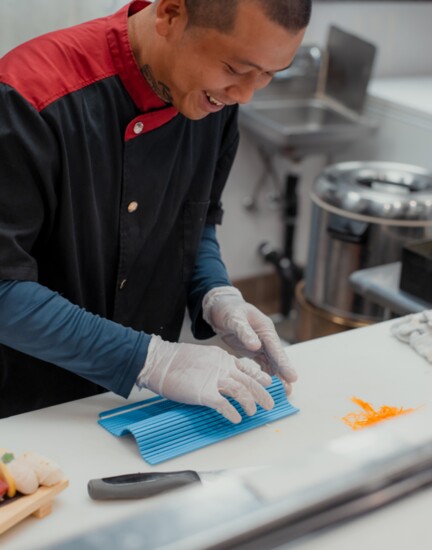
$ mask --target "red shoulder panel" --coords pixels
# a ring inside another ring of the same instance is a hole
[[[29,41],[17,47],[0,59],[0,81],[10,85],[20,93],[39,111],[54,101],[70,93],[116,73],[108,46],[106,35],[107,29],[107,18],[100,18],[71,28],[49,33]]]

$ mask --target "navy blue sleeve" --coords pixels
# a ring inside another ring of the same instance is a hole
[[[145,361],[151,336],[147,334],[126,327],[93,314],[73,304],[55,292],[35,282],[29,281],[0,281],[0,342],[19,351],[56,365],[94,382],[124,397],[128,396]]]
[[[197,255],[194,272],[189,286],[188,295],[188,308],[192,323],[191,326],[193,335],[198,339],[205,339],[216,335],[211,328],[202,318],[202,301],[206,293],[213,288],[223,286],[231,286],[227,271],[221,257],[220,249],[216,234],[216,229],[215,225],[206,225],[204,229]]]

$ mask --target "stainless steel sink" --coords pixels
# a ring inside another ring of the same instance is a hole
[[[377,127],[371,120],[362,115],[363,106],[376,48],[367,42],[336,27],[331,26],[325,55],[326,63],[322,62],[323,54],[317,46],[302,46],[291,67],[276,75],[268,87],[257,92],[252,102],[241,107],[239,118],[241,126],[250,133],[260,147],[267,155],[282,154],[297,160],[305,155],[317,153],[331,153],[342,149],[371,133]]]
[[[307,154],[334,152],[369,134],[375,127],[371,121],[338,103],[328,98],[316,96],[303,99],[277,98],[273,93],[268,93],[268,98],[258,98],[247,105],[242,106],[240,110],[240,123],[245,130],[249,131],[260,145],[271,152],[275,152],[293,157],[301,157]]]

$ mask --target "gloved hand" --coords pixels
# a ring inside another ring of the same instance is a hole
[[[233,287],[218,287],[211,290],[203,297],[203,318],[223,340],[238,354],[252,359],[257,362],[266,373],[278,376],[284,385],[287,396],[291,393],[292,388],[291,384],[297,380],[297,376],[281,344],[273,323],[269,317],[265,315],[254,306],[244,300],[239,290]]]
[[[173,343],[162,340],[158,335],[152,335],[145,364],[135,383],[140,387],[145,387],[168,399],[184,403],[202,405],[212,408],[234,423],[241,422],[241,415],[224,396],[232,397],[241,405],[247,415],[252,416],[256,411],[256,402],[266,410],[271,410],[274,405],[273,397],[263,388],[271,384],[271,378],[248,359],[239,359],[229,354],[219,347],[181,343]]]
[[[426,310],[421,312],[404,316],[392,324],[391,329],[391,333],[400,340],[407,343],[421,355],[425,357],[430,362],[432,362],[432,310]]]

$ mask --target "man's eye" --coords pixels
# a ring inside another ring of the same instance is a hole
[[[240,73],[231,66],[227,64],[225,65],[229,73],[233,75],[241,75],[241,73]]]

